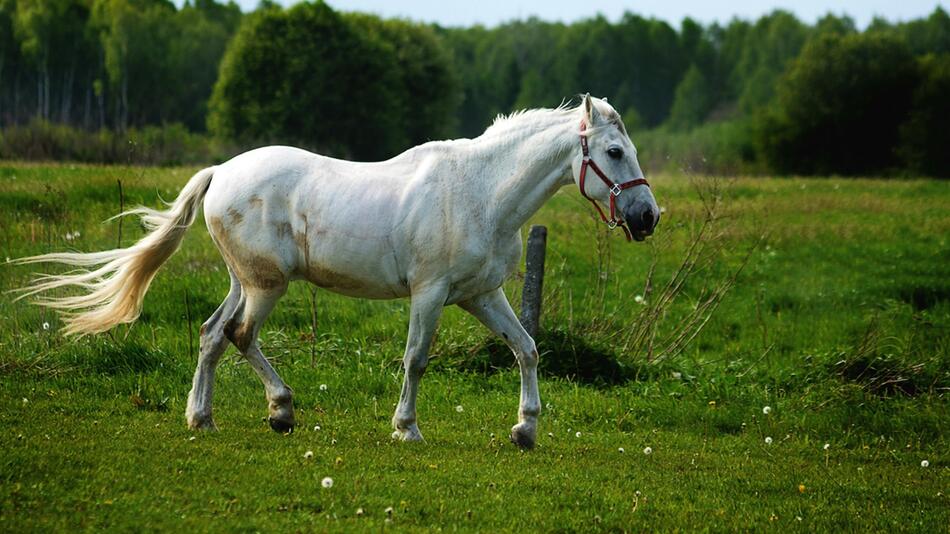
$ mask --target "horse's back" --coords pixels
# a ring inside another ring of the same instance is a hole
[[[274,146],[253,150],[235,157],[217,168],[205,201],[205,214],[210,232],[226,261],[244,285],[266,289],[282,285],[293,279],[306,279],[322,287],[345,294],[373,298],[394,298],[407,294],[404,277],[400,274],[391,239],[397,215],[394,204],[398,204],[398,180],[393,177],[387,182],[380,165],[343,162],[291,147]]]

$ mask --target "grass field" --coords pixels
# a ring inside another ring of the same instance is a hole
[[[691,278],[660,320],[659,333],[669,332],[707,287],[734,272],[754,244],[748,263],[702,333],[677,357],[654,363],[624,343],[623,332],[651,302],[643,284],[655,256],[657,284],[673,275],[703,208],[689,180],[679,175],[654,178],[656,196],[667,211],[651,243],[628,245],[617,232],[608,241],[575,190],[559,193],[532,221],[549,227],[543,330],[538,339],[543,362],[541,424],[537,449],[522,453],[505,439],[516,418],[519,379],[511,358],[470,317],[447,308],[418,400],[423,445],[391,442],[389,420],[398,394],[408,303],[358,301],[294,285],[263,329],[262,346],[296,394],[298,431],[278,436],[267,426],[263,389],[252,371],[235,357],[224,360],[216,381],[216,433],[192,433],[182,417],[195,359],[198,327],[227,293],[227,274],[200,221],[154,283],[139,322],[106,335],[75,340],[58,335],[59,319],[6,293],[0,307],[0,531],[95,530],[299,531],[404,529],[481,531],[820,530],[898,530],[947,532],[950,515],[950,182],[823,179],[735,179],[725,186],[714,261]],[[101,223],[119,210],[118,180],[122,181],[125,206],[171,200],[195,169],[163,169],[0,164],[0,259],[68,249],[88,251],[114,247],[119,239],[119,222]],[[0,266],[0,290],[25,285],[33,267]],[[132,219],[122,222],[121,241],[126,247],[143,233]],[[519,302],[519,279],[506,286],[513,303]]]

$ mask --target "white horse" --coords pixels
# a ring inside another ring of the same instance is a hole
[[[404,356],[404,383],[393,419],[394,439],[423,440],[416,419],[416,399],[420,379],[426,369],[430,344],[443,307],[455,303],[505,340],[518,360],[521,374],[519,421],[511,430],[511,441],[525,449],[535,444],[540,407],[536,371],[538,356],[535,343],[520,324],[500,286],[516,270],[522,249],[519,229],[558,189],[574,180],[587,198],[605,205],[610,217],[594,204],[611,227],[620,225],[629,237],[641,240],[652,233],[660,213],[639,166],[637,154],[616,111],[606,101],[586,96],[578,108],[530,110],[499,119],[478,138],[425,143],[384,162],[358,163],[325,157],[294,148],[275,146],[250,151],[193,176],[167,211],[135,208],[151,232],[130,248],[93,253],[56,253],[17,260],[21,263],[54,262],[88,269],[61,275],[42,275],[20,297],[72,285],[85,291],[79,296],[38,299],[38,303],[63,311],[67,334],[100,333],[138,318],[146,290],[161,265],[175,252],[203,202],[208,231],[227,264],[231,285],[226,299],[200,329],[200,353],[185,413],[190,428],[213,429],[212,392],[215,369],[229,343],[235,345],[259,375],[265,388],[271,428],[283,433],[295,426],[292,393],[261,352],[257,339],[262,324],[292,280],[307,280],[323,288],[350,296],[378,299],[411,298],[408,338]],[[601,179],[584,181],[589,168]]]

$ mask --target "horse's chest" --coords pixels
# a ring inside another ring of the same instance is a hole
[[[449,298],[450,302],[457,302],[495,289],[501,286],[505,279],[513,273],[517,267],[521,251],[520,238],[508,239],[497,242],[485,242],[483,246],[471,249],[459,259],[452,277],[453,282],[451,288]]]

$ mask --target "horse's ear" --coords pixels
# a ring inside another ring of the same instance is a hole
[[[602,117],[593,102],[593,99],[588,92],[583,99],[583,104],[585,111],[585,118],[587,121],[588,125],[593,126],[597,125],[602,121]]]

